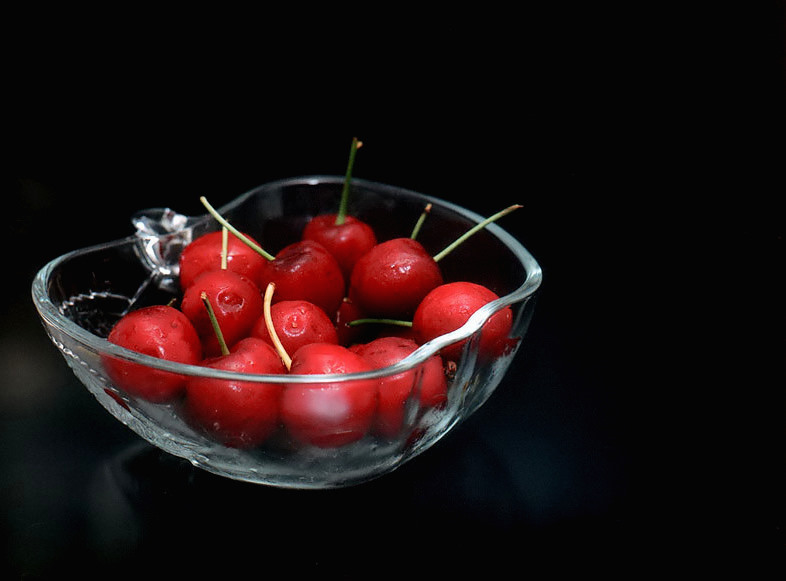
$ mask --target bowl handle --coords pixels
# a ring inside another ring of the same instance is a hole
[[[177,278],[179,274],[179,257],[184,247],[192,241],[194,220],[167,208],[151,208],[137,212],[131,217],[131,221],[136,230],[137,247],[141,260],[151,272],[159,287],[171,290],[177,287]]]

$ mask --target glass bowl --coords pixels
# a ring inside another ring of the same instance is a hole
[[[142,211],[131,218],[137,231],[125,238],[68,253],[43,266],[32,283],[32,297],[48,334],[80,381],[113,416],[150,443],[207,471],[237,480],[289,488],[333,488],[356,484],[388,473],[430,447],[482,405],[501,382],[525,335],[542,275],[538,263],[520,243],[495,222],[477,233],[439,262],[445,281],[465,280],[483,284],[501,297],[477,310],[462,327],[424,343],[399,363],[374,371],[331,376],[246,374],[172,362],[125,349],[106,340],[111,328],[126,312],[149,305],[166,304],[179,296],[178,258],[183,248],[198,236],[222,228],[211,215],[183,216],[166,207]],[[405,372],[412,387],[400,411],[399,425],[393,430],[367,429],[359,439],[338,445],[321,445],[294,439],[282,422],[265,441],[253,447],[229,447],[187,420],[182,401],[151,403],[125,392],[111,380],[105,363],[111,359],[194,378],[258,383],[261,389],[322,390],[328,378],[333,386],[385,381]],[[344,178],[335,176],[306,176],[263,184],[216,209],[236,228],[250,235],[271,253],[298,239],[307,220],[316,214],[336,212]],[[433,207],[417,238],[429,252],[436,253],[485,218],[449,202],[401,188],[353,178],[350,212],[375,228],[379,241],[407,236],[428,202]],[[461,341],[465,342],[457,361],[445,362],[448,391],[440,405],[426,405],[419,396],[424,363],[444,348]],[[492,358],[481,357],[478,347],[481,327],[495,312],[510,308],[513,322],[504,350]]]

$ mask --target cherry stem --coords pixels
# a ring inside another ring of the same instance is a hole
[[[522,207],[521,205],[516,204],[508,207],[493,215],[474,226],[440,252],[433,256],[433,261],[438,262],[451,252],[470,237],[487,226],[487,225],[512,212],[513,211]]]
[[[394,319],[378,318],[360,318],[348,322],[347,326],[356,326],[362,324],[384,324],[405,327],[412,327],[413,323],[410,321]]]
[[[210,205],[206,198],[203,196],[199,199],[208,211],[221,225],[225,227],[244,243],[258,253],[267,259],[272,261],[276,258],[267,252],[234,227]]]
[[[356,153],[358,149],[362,146],[362,142],[357,139],[357,137],[354,137],[351,145],[348,163],[345,176],[341,197],[337,214],[334,224],[337,225],[342,225],[345,221],[348,209],[348,202],[352,172]]]
[[[414,227],[412,232],[410,236],[411,239],[416,239],[428,214],[430,213],[432,207],[432,203],[428,203],[425,207]]]
[[[222,241],[221,264],[221,270],[227,270],[228,250],[228,229],[224,226],[222,226]]]
[[[213,308],[207,296],[206,292],[203,291],[200,296],[203,303],[208,313],[208,316],[218,341],[222,355],[228,355],[230,352],[226,343]]]
[[[287,369],[290,370],[292,362],[291,358],[287,353],[277,334],[273,324],[271,312],[271,305],[276,283],[271,282],[267,286],[264,297],[263,310],[263,314],[267,330],[272,341],[276,349]]]

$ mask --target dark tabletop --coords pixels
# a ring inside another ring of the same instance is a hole
[[[636,556],[640,572],[662,566],[676,555],[695,555],[695,541],[726,536],[727,520],[743,517],[743,527],[727,527],[765,556],[783,554],[782,445],[772,455],[747,445],[751,422],[758,442],[783,442],[783,214],[776,214],[774,200],[783,197],[783,150],[747,139],[746,168],[731,168],[725,156],[700,160],[693,145],[714,140],[665,116],[654,118],[650,100],[620,105],[620,77],[635,65],[628,60],[594,70],[591,57],[607,56],[606,48],[576,58],[569,51],[556,55],[565,77],[544,64],[532,68],[538,91],[480,72],[474,79],[491,88],[479,100],[455,95],[454,107],[445,109],[446,89],[417,96],[395,86],[395,104],[380,112],[374,89],[364,94],[366,107],[307,107],[318,92],[301,91],[297,106],[280,94],[258,110],[245,99],[238,110],[222,101],[221,115],[204,100],[142,91],[114,101],[123,84],[104,85],[104,103],[52,104],[41,81],[14,112],[14,171],[4,201],[3,245],[6,264],[0,335],[0,540],[4,565],[16,575],[49,577],[64,571],[193,571],[253,563],[262,571],[360,578],[392,572],[458,571],[482,563],[494,579],[505,565],[547,564],[555,572],[582,564],[597,572],[625,569],[626,557]],[[486,216],[513,202],[524,206],[503,224],[539,261],[545,274],[529,333],[502,385],[476,414],[424,454],[381,479],[330,492],[285,490],[225,480],[156,450],[110,416],[76,379],[42,330],[29,295],[31,279],[43,264],[64,252],[131,234],[130,215],[139,209],[166,205],[187,214],[200,213],[200,194],[219,204],[269,180],[311,174],[343,174],[349,140],[357,134],[363,141],[354,176],[397,185],[453,201]],[[743,474],[760,483],[754,490],[728,486]],[[734,381],[736,397],[721,391],[722,380]],[[719,191],[733,192],[734,202],[720,200]],[[670,135],[670,148],[653,144]]]

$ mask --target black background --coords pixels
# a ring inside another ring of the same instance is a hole
[[[4,281],[0,351],[5,377],[0,387],[0,516],[3,563],[14,575],[46,578],[64,573],[222,570],[364,578],[391,572],[456,571],[482,564],[493,577],[507,565],[602,572],[668,570],[683,556],[696,572],[737,559],[749,566],[783,554],[783,215],[783,6],[766,2],[757,14],[630,10],[616,5],[563,4],[511,14],[411,23],[411,16],[382,33],[379,18],[324,34],[301,26],[285,32],[269,20],[208,25],[147,15],[122,34],[117,20],[65,29],[57,15],[18,17],[17,41],[9,43],[5,114],[11,169],[4,190],[3,258],[10,267]],[[157,452],[108,415],[75,379],[40,327],[29,294],[31,279],[44,263],[66,251],[128,235],[132,212],[164,205],[187,214],[201,213],[200,194],[220,204],[268,180],[311,174],[343,174],[351,137],[362,139],[354,176],[409,188],[456,202],[487,216],[513,202],[525,206],[503,223],[542,263],[544,280],[529,335],[504,382],[481,410],[427,453],[379,480],[343,490],[295,492],[226,481]]]

